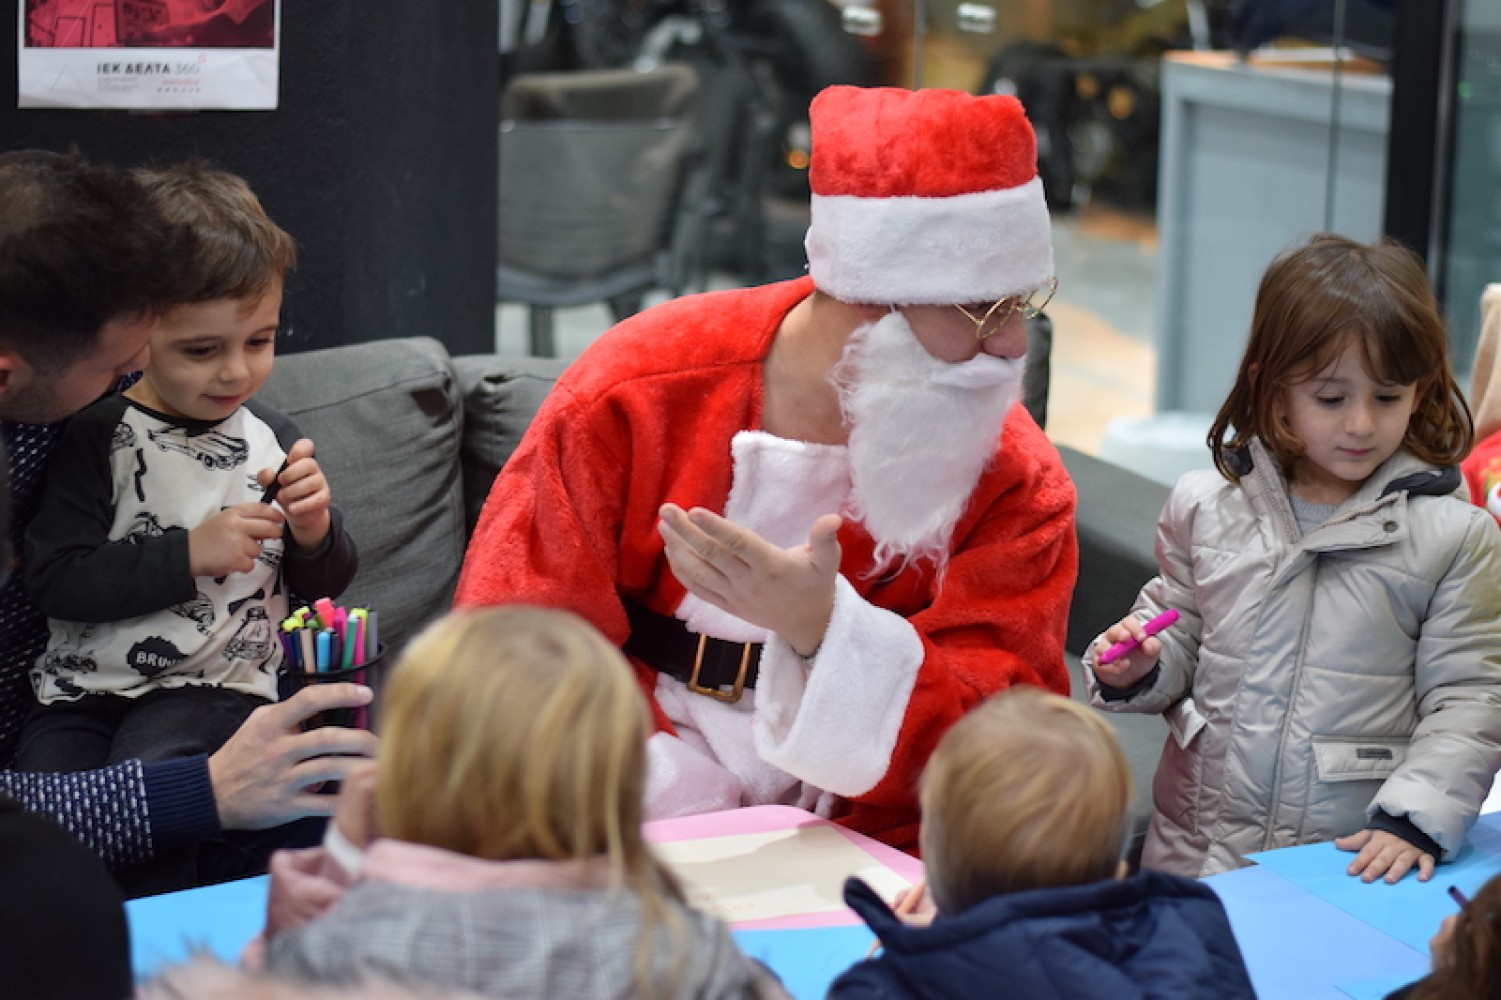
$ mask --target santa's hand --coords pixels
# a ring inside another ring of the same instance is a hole
[[[820,645],[832,615],[841,551],[836,535],[842,521],[838,515],[825,515],[813,524],[806,544],[782,550],[754,532],[700,507],[687,512],[675,504],[663,504],[657,528],[665,543],[665,552],[672,571],[689,592],[699,598],[746,621],[775,632],[801,656],[811,656]]]

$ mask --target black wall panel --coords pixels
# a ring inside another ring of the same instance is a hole
[[[299,241],[300,267],[288,284],[287,315],[293,332],[280,347],[289,351],[409,335],[434,336],[456,354],[493,350],[496,206],[497,0],[431,3],[406,0],[283,0],[280,107],[271,112],[162,112],[17,110],[16,35],[18,0],[0,0],[0,149],[78,147],[89,157],[124,165],[162,164],[197,155],[247,178],[272,216]]]

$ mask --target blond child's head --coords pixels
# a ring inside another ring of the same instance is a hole
[[[631,667],[619,651],[584,620],[568,612],[522,605],[456,610],[414,639],[393,672],[382,700],[381,747],[377,768],[377,821],[382,835],[496,861],[531,859],[562,861],[606,858],[612,885],[633,891],[643,907],[643,925],[636,958],[638,996],[657,994],[651,943],[653,928],[666,927],[676,949],[685,947],[680,920],[669,907],[684,900],[677,882],[646,846],[641,833],[650,716]]]
[[[1066,698],[1029,686],[1004,691],[978,706],[943,736],[929,761],[921,782],[922,827],[921,842],[930,890],[940,912],[955,914],[993,896],[1027,889],[1075,885],[1112,877],[1117,871],[1127,831],[1131,788],[1128,766],[1109,726],[1089,709]]]
[[[514,606],[458,610],[413,641],[391,676],[383,701],[377,801],[382,834],[487,859],[581,859],[608,854],[622,876],[639,864],[643,850],[640,834],[649,715],[632,671],[620,652],[580,618],[563,611]]]

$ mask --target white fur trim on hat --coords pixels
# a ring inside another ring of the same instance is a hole
[[[805,241],[811,275],[817,288],[841,301],[866,304],[941,305],[986,301],[1034,289],[1054,274],[1049,218],[1041,180],[1035,177],[1021,186],[942,197],[869,197],[813,194],[811,201],[811,222]]]

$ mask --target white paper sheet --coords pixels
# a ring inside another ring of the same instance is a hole
[[[654,850],[683,882],[691,904],[729,921],[751,921],[845,909],[842,894],[845,878],[860,876],[888,901],[911,884],[844,837],[833,826],[811,825],[788,830],[652,844]]]

